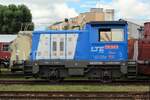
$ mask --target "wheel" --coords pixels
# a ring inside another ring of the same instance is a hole
[[[100,81],[103,83],[111,83],[112,82],[112,78],[109,76],[104,76],[102,80]]]
[[[33,76],[35,79],[39,78],[39,75],[38,74],[34,74]]]

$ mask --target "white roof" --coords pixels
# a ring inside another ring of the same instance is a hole
[[[17,38],[17,35],[0,35],[0,42],[7,42],[5,43],[11,42]]]
[[[32,34],[33,31],[20,31],[17,33],[22,34]]]
[[[140,26],[144,26],[144,22],[146,22],[146,19],[145,21],[143,20],[131,19],[125,19],[127,18],[123,19],[124,20],[137,25]]]

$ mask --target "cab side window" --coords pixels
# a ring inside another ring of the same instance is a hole
[[[124,41],[124,30],[122,29],[112,29],[112,41]]]
[[[99,41],[106,41],[104,42],[109,41],[113,40],[111,39],[112,35],[111,37],[112,33],[111,35],[111,29],[110,28],[106,28],[104,29],[100,29],[99,32]]]
[[[99,29],[99,39],[97,39],[101,42],[115,41],[124,41],[124,30],[122,29],[116,29],[106,28],[102,28],[104,29]]]

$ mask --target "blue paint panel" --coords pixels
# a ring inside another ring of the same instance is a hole
[[[127,51],[126,47],[127,45],[119,43],[100,43],[98,44],[91,44],[91,50],[90,54],[91,56],[90,60],[103,61],[122,61],[127,60]]]
[[[80,33],[77,41],[76,50],[74,58],[76,60],[88,60],[89,56],[89,32],[87,31],[88,32],[83,32],[81,35]]]
[[[36,58],[36,54],[39,43],[40,37],[40,33],[38,32],[33,32],[32,39],[32,48],[30,49],[32,49],[30,54],[30,58],[31,60],[35,60]]]

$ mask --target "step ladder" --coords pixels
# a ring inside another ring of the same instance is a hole
[[[137,76],[137,65],[136,61],[128,61],[127,75],[128,78],[131,79],[135,79]]]
[[[28,78],[32,77],[33,73],[32,72],[32,66],[30,65],[24,65],[24,75],[27,79]]]

